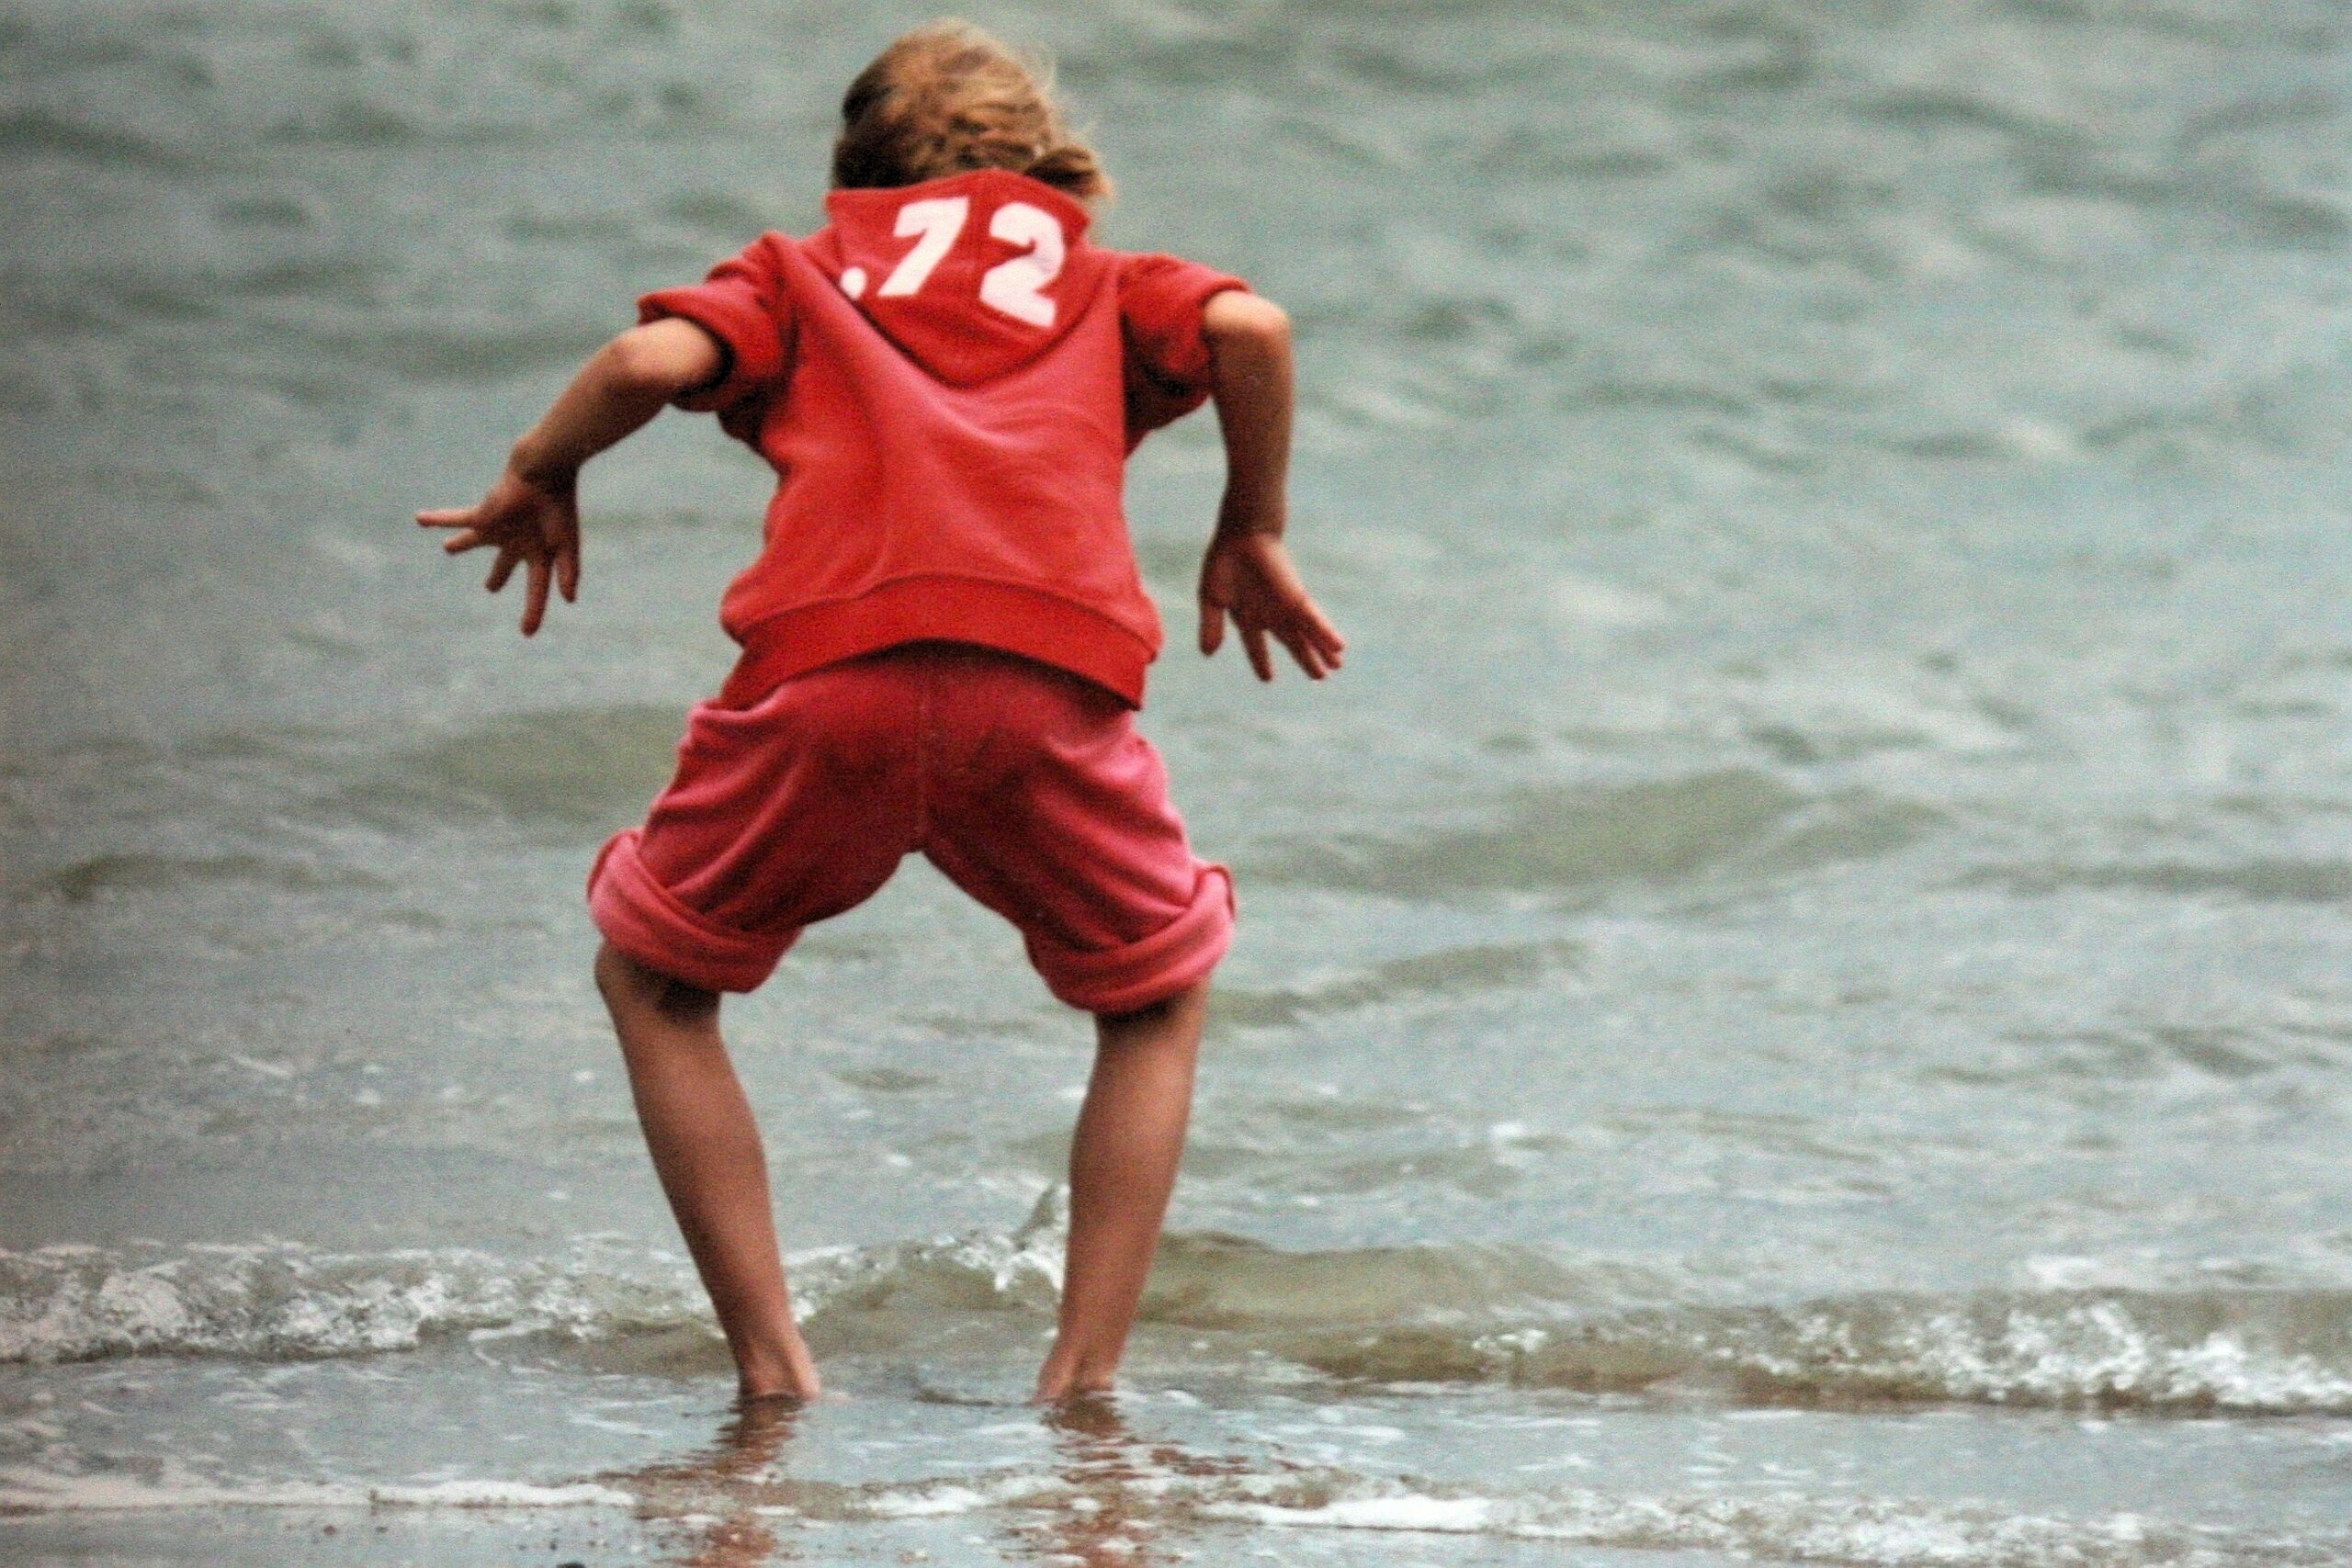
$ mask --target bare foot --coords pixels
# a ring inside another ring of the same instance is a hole
[[[822,1392],[821,1382],[812,1357],[796,1330],[787,1334],[779,1344],[739,1354],[739,1404],[745,1406],[775,1401],[786,1401],[802,1404],[815,1400]]]
[[[1111,1393],[1115,1381],[1110,1371],[1082,1375],[1073,1357],[1068,1359],[1055,1353],[1049,1356],[1040,1371],[1033,1403],[1050,1405],[1058,1405]]]

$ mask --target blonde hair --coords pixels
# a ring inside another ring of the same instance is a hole
[[[984,30],[958,19],[944,18],[914,29],[893,41],[853,81],[842,100],[843,127],[833,152],[833,185],[842,188],[900,186],[975,169],[1001,168],[1029,175],[1083,201],[1108,198],[1113,186],[1094,151],[1069,130],[1052,96],[1051,71],[1020,55]]]

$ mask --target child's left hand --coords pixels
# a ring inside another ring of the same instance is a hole
[[[1226,616],[1231,615],[1252,669],[1261,682],[1273,680],[1274,665],[1267,644],[1269,637],[1282,644],[1306,675],[1318,681],[1340,665],[1345,642],[1309,595],[1279,537],[1270,532],[1220,526],[1203,562],[1199,589],[1201,651],[1212,656],[1223,643]]]
[[[544,619],[551,580],[566,602],[576,602],[580,571],[580,543],[576,487],[570,483],[556,485],[525,479],[511,468],[503,474],[483,501],[474,507],[420,512],[415,518],[422,526],[460,530],[444,543],[444,549],[452,556],[489,545],[499,552],[484,585],[491,593],[501,591],[519,563],[526,568],[526,601],[520,629],[526,637],[535,634]]]

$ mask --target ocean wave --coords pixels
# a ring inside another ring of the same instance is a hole
[[[1902,1297],[1865,1298],[1767,1315],[1712,1354],[1735,1367],[1744,1390],[1752,1397],[1962,1401],[2041,1406],[2284,1414],[2352,1412],[2352,1293],[2321,1291],[2051,1293],[1992,1292],[1961,1301]]]
[[[1532,1248],[1468,1246],[1285,1252],[1236,1237],[1177,1234],[1167,1238],[1143,1310],[1144,1322],[1218,1336],[1214,1354],[1263,1355],[1352,1383],[1474,1383],[1588,1392],[1677,1391],[1745,1405],[1879,1406],[1961,1403],[2029,1408],[2262,1415],[2352,1414],[2352,1292],[2319,1289],[2048,1289],[1950,1294],[1864,1293],[1781,1306],[1683,1301],[1674,1280],[1620,1263],[1564,1260]],[[289,1246],[198,1248],[161,1257],[69,1247],[0,1255],[0,1363],[45,1363],[139,1354],[308,1359],[411,1349],[435,1338],[535,1336],[582,1342],[684,1330],[716,1337],[707,1302],[683,1260],[591,1240],[557,1258],[515,1263],[465,1250],[318,1256]],[[791,1261],[799,1312],[814,1334],[862,1341],[882,1322],[1002,1312],[1050,1318],[1060,1290],[1067,1210],[1056,1189],[1020,1228],[797,1254]]]
[[[288,1243],[140,1250],[59,1245],[19,1253],[0,1248],[0,1363],[52,1363],[139,1355],[320,1359],[413,1349],[437,1337],[541,1336],[583,1341],[691,1328],[718,1336],[706,1296],[683,1260],[590,1239],[556,1257],[513,1263],[473,1249],[415,1249],[373,1254],[317,1254]],[[1066,1213],[1058,1188],[1046,1195],[1027,1223],[1012,1232],[987,1231],[863,1248],[842,1247],[793,1256],[796,1307],[805,1321],[891,1310],[969,1311],[1025,1310],[1050,1314],[1059,1293]]]
[[[1821,1301],[1792,1308],[1689,1308],[1645,1311],[1550,1323],[1524,1319],[1388,1324],[1292,1337],[1282,1353],[1337,1377],[1381,1382],[1489,1382],[1592,1392],[1641,1392],[1668,1384],[1715,1391],[1736,1404],[1843,1406],[1962,1403],[2033,1408],[2261,1415],[2352,1414],[2352,1292],[2283,1290],[2267,1292],[1985,1292],[1964,1297],[1870,1295]]]
[[[0,1253],[0,1363],[52,1363],[127,1355],[216,1355],[277,1359],[334,1357],[413,1348],[429,1338],[469,1332],[541,1332],[587,1337],[676,1325],[706,1313],[692,1276],[678,1268],[628,1268],[601,1247],[582,1247],[567,1258],[513,1264],[470,1249],[413,1250],[356,1255],[317,1254],[286,1244],[192,1248],[169,1257],[74,1246]]]

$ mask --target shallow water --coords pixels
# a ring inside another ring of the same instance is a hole
[[[585,965],[587,857],[660,786],[684,708],[725,672],[716,593],[753,548],[763,474],[704,422],[671,417],[590,473],[586,586],[532,644],[405,520],[478,492],[514,434],[644,288],[690,278],[763,227],[809,228],[838,88],[911,11],[600,0],[425,6],[0,0],[0,1553],[25,1562],[790,1561],[1453,1563],[2328,1564],[2352,1557],[2352,553],[2341,541],[2351,401],[2346,14],[2319,0],[1759,0],[1719,6],[1041,5],[981,18],[1050,45],[1124,187],[1107,237],[1228,265],[1294,310],[1303,361],[1296,548],[1352,645],[1341,677],[1264,689],[1184,651],[1189,581],[1218,479],[1204,420],[1154,439],[1130,484],[1137,546],[1173,635],[1147,714],[1196,837],[1242,884],[1185,1176],[1122,1399],[1056,1420],[1022,1405],[1058,1283],[1057,1171],[1087,1059],[1086,1026],[1046,999],[1010,932],[922,866],[807,942],[729,1025],[766,1131],[802,1307],[840,1398],[770,1425],[730,1418],[725,1359],[650,1178]]]

